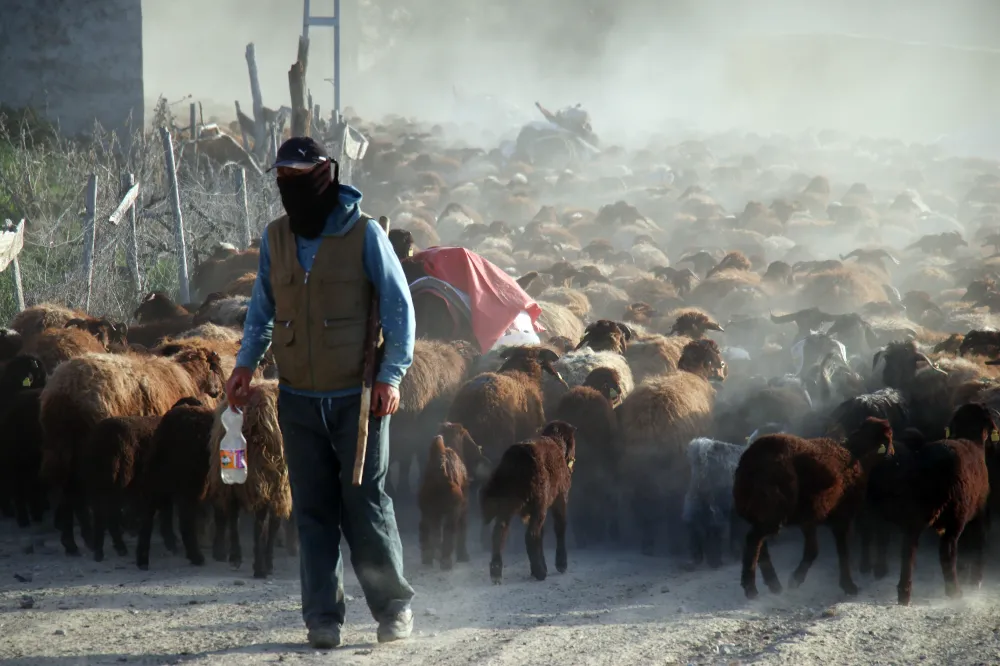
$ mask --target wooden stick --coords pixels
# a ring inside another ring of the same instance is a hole
[[[90,310],[93,278],[94,258],[96,239],[96,219],[97,175],[93,173],[89,175],[86,189],[84,226],[85,230],[84,253],[84,262],[86,274],[86,294],[84,304],[84,312],[89,314]]]
[[[373,291],[370,304],[366,330],[366,339],[364,351],[363,380],[356,447],[355,463],[352,475],[352,483],[355,487],[361,485],[366,457],[367,443],[369,430],[368,426],[371,413],[372,390],[376,373],[376,355],[380,334],[380,323],[378,303],[378,294]],[[382,216],[377,221],[384,231],[388,234],[389,220],[386,216]]]
[[[165,127],[161,127],[160,132],[164,152],[170,201],[175,221],[175,240],[178,257],[178,275],[180,303],[188,303],[190,299],[187,258],[183,221],[179,191],[176,175],[176,168],[171,136],[169,130]]]

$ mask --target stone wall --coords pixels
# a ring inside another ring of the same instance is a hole
[[[106,129],[123,130],[131,117],[140,126],[144,115],[141,0],[0,0],[0,104],[16,108],[33,107],[58,124],[65,135],[88,134],[96,120]]]

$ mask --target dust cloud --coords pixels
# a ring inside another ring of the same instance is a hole
[[[580,102],[591,111],[598,134],[622,141],[670,128],[746,126],[765,131],[828,127],[855,132],[928,140],[947,134],[955,140],[985,144],[1000,105],[998,26],[1000,3],[976,0],[916,4],[902,1],[728,0],[568,0],[473,3],[454,0],[343,0],[343,104],[370,118],[392,112],[443,121],[489,124],[539,119],[532,103],[555,107]],[[249,82],[244,55],[246,43],[255,43],[265,105],[287,104],[287,70],[294,58],[303,19],[300,0],[147,0],[143,3],[145,92],[150,102],[161,94],[173,102],[187,95],[204,104],[206,114],[232,119],[235,99],[250,108]],[[333,104],[333,30],[313,27],[307,84],[326,115]],[[456,92],[465,97],[488,94],[499,100],[492,106],[456,105]],[[313,14],[332,14],[333,0],[313,0]]]

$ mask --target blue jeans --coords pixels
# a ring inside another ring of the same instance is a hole
[[[409,608],[414,591],[403,575],[402,546],[391,501],[384,488],[389,460],[389,417],[369,418],[369,433],[363,478],[360,487],[353,486],[351,480],[355,457],[361,395],[327,398],[306,397],[280,391],[278,403],[278,417],[284,443],[300,545],[300,569],[303,617],[307,628],[344,624],[346,614],[340,541],[342,533],[351,549],[351,563],[363,589],[368,606],[377,622]]]

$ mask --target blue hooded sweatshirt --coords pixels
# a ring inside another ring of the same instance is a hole
[[[415,317],[407,281],[387,236],[375,220],[369,220],[364,242],[363,263],[365,274],[378,295],[385,353],[375,381],[398,387],[412,361],[415,333]],[[255,370],[271,343],[275,306],[270,279],[270,260],[267,233],[261,237],[259,266],[245,322],[242,342],[236,361],[238,366]],[[323,237],[345,235],[359,220],[362,195],[356,188],[340,184],[340,204],[332,211],[320,236],[311,240],[296,236],[298,262],[305,271],[309,271]],[[281,390],[310,397],[337,397],[361,393],[359,387],[331,392],[308,392],[281,386]]]

